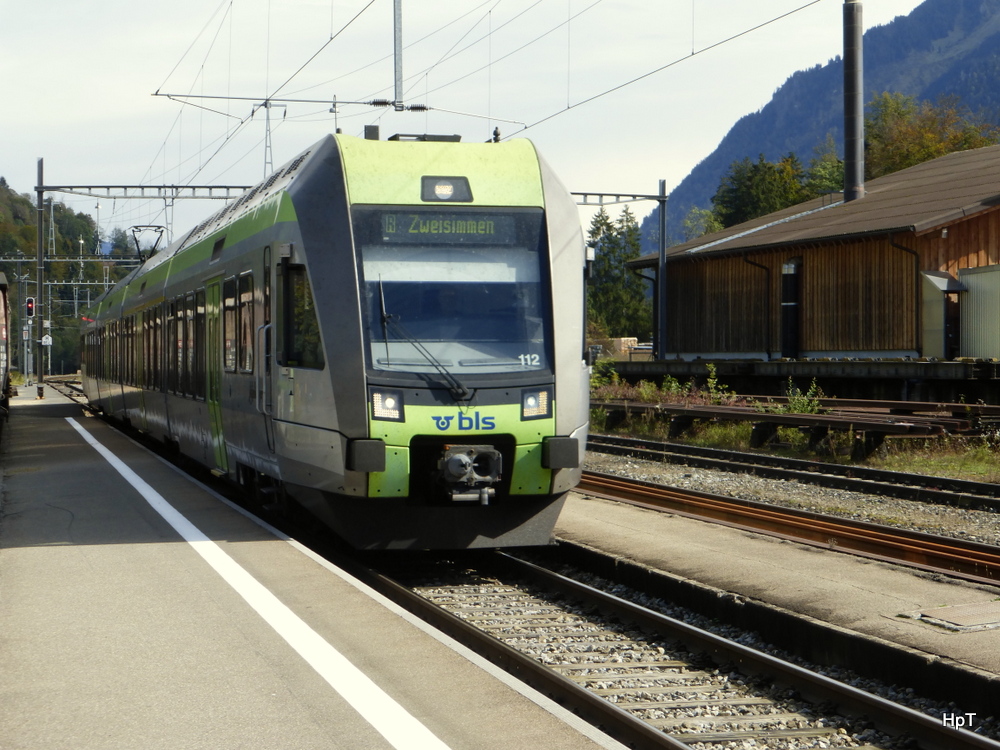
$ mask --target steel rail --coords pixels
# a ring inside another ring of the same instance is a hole
[[[660,613],[501,551],[485,562],[486,570],[499,570],[577,600],[593,604],[605,614],[686,645],[691,651],[708,655],[716,663],[733,665],[742,673],[762,676],[794,688],[809,702],[830,704],[849,715],[869,717],[879,729],[904,734],[915,739],[922,750],[1000,750],[1000,743],[965,730],[946,726],[938,719]],[[338,559],[340,565],[439,630],[455,638],[605,731],[611,736],[636,749],[659,748],[682,750],[690,746],[650,725],[535,659],[505,644],[493,636],[419,595],[390,575]],[[686,737],[687,742],[697,741],[697,736]]]
[[[684,643],[693,651],[707,654],[717,663],[734,663],[741,672],[760,675],[795,688],[807,699],[815,703],[830,702],[850,714],[867,716],[883,729],[889,728],[913,738],[922,750],[962,750],[975,748],[1000,750],[1000,743],[971,732],[944,726],[940,720],[815,672],[631,602],[537,565],[513,557],[506,553],[496,553],[516,569],[517,574],[540,582],[545,586],[598,605],[603,612],[615,614],[624,621],[636,623],[642,629],[675,638]],[[694,735],[689,741],[698,741]]]
[[[932,503],[1000,510],[1000,484],[988,483],[875,469],[868,467],[780,457],[632,438],[591,434],[587,446],[589,450],[617,455],[625,455],[656,461],[663,461],[733,472],[740,472],[778,479],[793,479],[805,483]]]
[[[520,652],[416,593],[387,575],[349,560],[337,559],[337,564],[347,569],[350,573],[440,631],[448,635],[593,724],[612,737],[636,750],[690,750],[690,746],[668,735],[587,689],[532,657]],[[985,747],[1000,748],[1000,744]]]
[[[1000,579],[1000,549],[994,546],[841,518],[795,509],[782,508],[764,503],[681,489],[592,472],[585,471],[577,492],[727,524],[738,528],[764,533],[837,551],[843,551],[941,573],[980,583],[996,584]]]

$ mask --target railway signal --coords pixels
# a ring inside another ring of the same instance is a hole
[[[35,316],[35,297],[26,297],[26,316],[30,318]]]

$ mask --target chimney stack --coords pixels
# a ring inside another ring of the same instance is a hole
[[[864,197],[864,112],[863,89],[863,40],[862,7],[860,0],[845,0],[843,9],[844,39],[844,157],[845,163],[844,186],[844,202]]]

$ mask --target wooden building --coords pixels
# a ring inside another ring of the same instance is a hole
[[[954,153],[867,183],[865,197],[844,204],[839,194],[819,198],[669,249],[665,282],[655,292],[668,295],[667,358],[689,360],[848,358],[1000,358],[1000,146]],[[634,269],[657,269],[655,254],[631,262]]]

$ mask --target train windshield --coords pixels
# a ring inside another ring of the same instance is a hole
[[[449,374],[460,378],[472,375],[550,370],[550,303],[542,210],[532,209],[439,210],[420,208],[356,208],[354,213],[355,237],[360,259],[362,301],[366,312],[370,367],[384,371]]]

